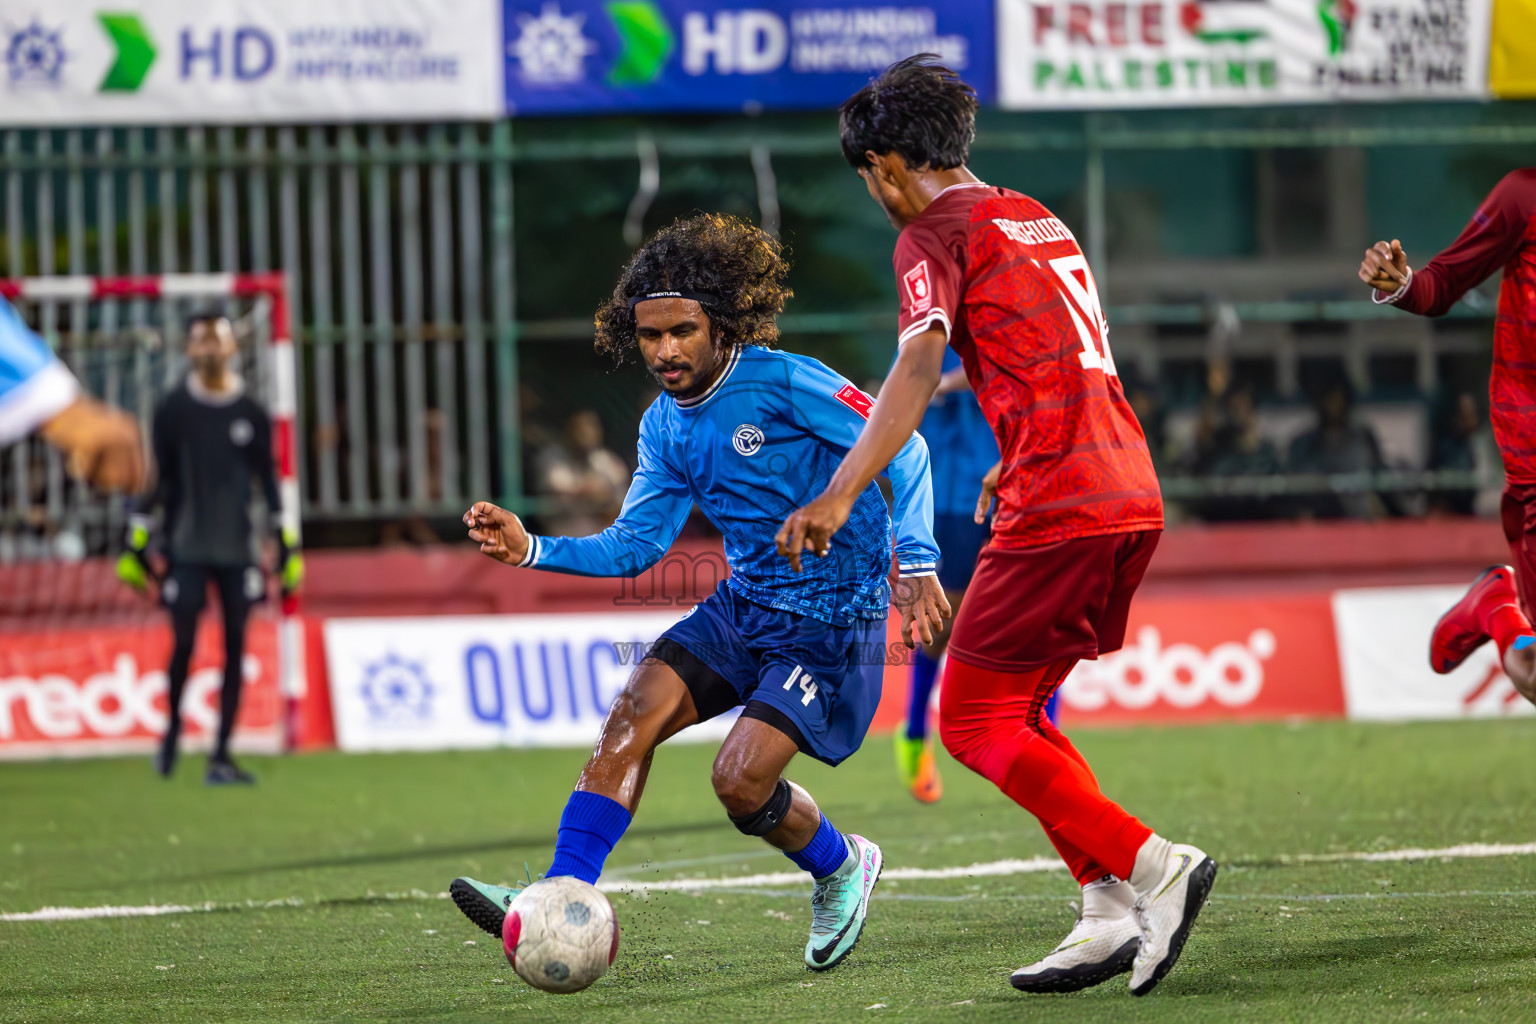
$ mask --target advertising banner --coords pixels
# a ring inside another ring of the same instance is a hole
[[[348,751],[444,749],[507,746],[591,746],[612,702],[653,641],[682,616],[680,612],[596,614],[333,619],[325,624],[325,646],[338,745]],[[686,730],[673,742],[723,738],[735,716],[731,714]]]
[[[0,758],[94,756],[152,752],[166,728],[166,669],[171,648],[169,628],[158,624],[151,628],[102,628],[33,634],[7,634],[0,638]],[[256,616],[248,625],[242,705],[234,737],[234,749],[273,754],[282,749],[282,702],[278,681],[277,630],[271,619]],[[211,620],[200,629],[183,698],[183,747],[208,747],[217,728],[223,657],[221,632]]]
[[[835,107],[891,63],[917,53],[934,52],[966,79],[987,102],[994,96],[994,0],[538,0],[506,0],[503,20],[506,37],[506,110],[513,115],[637,110],[716,111]]]
[[[502,71],[499,0],[173,0],[105,6],[95,0],[0,0],[0,55],[0,124],[222,123],[493,118],[501,111]]]
[[[998,0],[999,103],[1006,108],[1072,108],[1192,106],[1474,97],[1485,95],[1492,0],[1053,0]]]
[[[1465,593],[1465,585],[1449,586],[1373,588],[1337,591],[1333,598],[1339,641],[1339,653],[1349,718],[1360,720],[1448,719],[1536,714],[1536,708],[1520,697],[1502,669],[1496,646],[1488,642],[1450,675],[1434,674],[1427,657],[1429,637],[1439,617]]]
[[[1060,715],[1064,725],[1155,723],[1188,723],[1218,720],[1342,716],[1344,709],[1331,611],[1325,594],[1291,597],[1178,599],[1145,597],[1133,602],[1125,646],[1119,652],[1078,664],[1060,690]]]

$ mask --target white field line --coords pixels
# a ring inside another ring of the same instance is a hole
[[[68,907],[46,907],[30,912],[0,913],[0,922],[50,922],[108,918],[121,918],[304,905],[307,901],[291,898],[277,900],[222,904]],[[1536,855],[1536,843],[1512,844],[1471,843],[1436,849],[1410,848],[1399,850],[1283,855],[1273,859],[1282,863],[1377,862],[1466,859]],[[719,878],[672,879],[651,881],[613,880],[600,882],[598,888],[605,892],[622,893],[640,892],[761,889],[804,883],[804,872],[775,872]],[[1059,860],[1043,858],[1008,859],[935,869],[911,868],[886,869],[882,877],[886,880],[935,880],[1005,876],[1065,869]],[[395,900],[448,898],[448,894],[414,890],[402,893],[368,893],[368,898]]]

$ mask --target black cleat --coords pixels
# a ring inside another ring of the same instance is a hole
[[[253,785],[256,781],[254,776],[240,768],[229,760],[216,761],[210,759],[205,776],[205,784],[212,786],[245,785]]]

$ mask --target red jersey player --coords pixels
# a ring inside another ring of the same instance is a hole
[[[1497,643],[1505,671],[1520,694],[1536,704],[1536,638],[1529,618],[1536,607],[1536,167],[1513,171],[1500,181],[1453,244],[1417,271],[1410,268],[1400,242],[1378,242],[1367,252],[1358,273],[1361,280],[1374,287],[1373,300],[1426,316],[1442,316],[1458,299],[1501,267],[1503,271],[1494,336],[1493,368],[1490,383],[1490,416],[1505,467],[1506,485],[1501,508],[1502,526],[1516,564],[1490,567],[1481,574],[1463,598],[1440,618],[1431,637],[1430,663],[1437,673],[1450,673],[1490,637]]]
[[[901,302],[899,355],[860,436],[821,496],[788,517],[778,536],[779,548],[797,567],[803,550],[825,554],[852,501],[912,434],[938,382],[945,343],[957,351],[1003,455],[984,483],[978,522],[996,494],[994,526],[956,620],[941,692],[940,732],[948,751],[1038,818],[1083,889],[1083,915],[1067,939],[1041,960],[1013,973],[1012,984],[1025,992],[1081,990],[1129,970],[1134,994],[1146,994],[1174,966],[1214,880],[1217,865],[1199,849],[1166,841],[1103,794],[1084,758],[1043,714],[1044,705],[1077,661],[1114,651],[1122,645],[1128,608],[1163,527],[1160,491],[1143,435],[1118,381],[1093,277],[1071,231],[1033,198],[980,182],[965,166],[974,132],[975,92],[925,54],[894,65],[842,105],[840,130],[844,153],[900,233],[894,260]]]

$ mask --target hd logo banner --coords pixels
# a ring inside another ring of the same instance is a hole
[[[1473,97],[1486,96],[1491,0],[1048,0],[998,0],[1000,104],[1012,108],[1199,106]]]
[[[503,21],[506,40],[506,104],[512,115],[636,110],[725,111],[834,107],[888,65],[916,53],[933,52],[974,86],[985,103],[994,96],[993,0],[760,0],[735,3],[704,0],[506,0]]]
[[[165,0],[122,5],[96,0],[0,0],[0,124],[214,123],[333,120],[489,119],[501,113],[502,71],[499,42],[500,0]]]

